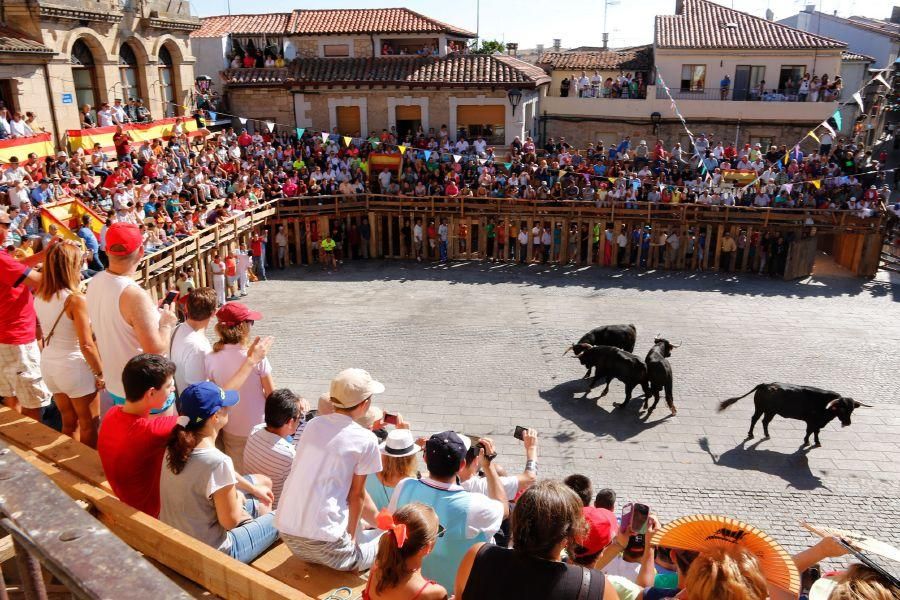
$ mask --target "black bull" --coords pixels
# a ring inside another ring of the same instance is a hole
[[[677,413],[673,397],[673,377],[671,365],[668,360],[672,350],[680,346],[671,344],[668,340],[658,337],[654,341],[654,345],[647,354],[645,361],[649,386],[649,395],[644,400],[644,408],[648,407],[650,394],[654,397],[654,402],[647,412],[647,417],[654,411],[660,400],[660,392],[664,390],[666,402],[673,416]]]
[[[596,385],[605,382],[606,387],[599,397],[603,397],[608,393],[610,382],[614,379],[618,379],[625,385],[626,391],[625,401],[621,404],[613,403],[617,407],[623,407],[630,401],[632,392],[639,384],[642,388],[645,396],[650,392],[647,383],[647,369],[643,361],[631,353],[612,346],[580,344],[575,346],[580,350],[577,354],[578,359],[588,370],[595,369],[595,374],[588,387],[583,398],[587,397],[590,392]]]
[[[582,336],[577,343],[571,345],[564,353],[571,351],[578,357],[588,346],[609,346],[621,349],[629,353],[633,352],[636,342],[636,327],[632,324],[625,325],[621,324],[597,327]],[[592,364],[584,375],[585,379],[590,377]]]
[[[758,420],[762,417],[765,437],[769,437],[768,425],[776,415],[791,419],[806,421],[807,427],[804,445],[809,444],[810,434],[814,435],[815,445],[820,447],[819,432],[832,420],[837,417],[843,426],[851,425],[851,415],[854,409],[861,406],[869,407],[850,398],[842,396],[838,393],[813,387],[778,383],[758,385],[742,396],[731,398],[720,403],[719,408],[720,412],[745,397],[754,392],[755,411],[752,417],[748,440],[754,437],[754,428]]]

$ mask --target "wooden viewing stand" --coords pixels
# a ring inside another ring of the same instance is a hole
[[[604,207],[577,200],[535,201],[502,198],[402,197],[371,194],[349,196],[309,196],[271,200],[143,258],[137,278],[157,299],[173,288],[177,269],[193,265],[197,286],[207,285],[209,254],[248,241],[252,230],[264,226],[269,230],[268,251],[274,251],[274,227],[284,224],[289,243],[289,259],[292,264],[313,264],[315,237],[342,220],[347,230],[367,217],[371,227],[370,256],[376,258],[399,258],[410,255],[401,238],[401,228],[407,218],[412,226],[419,218],[425,231],[429,220],[445,219],[451,232],[448,246],[450,259],[482,259],[486,257],[486,226],[489,220],[506,223],[508,240],[513,241],[524,222],[529,232],[536,222],[553,229],[558,222],[562,230],[560,247],[550,249],[563,264],[598,265],[605,252],[607,224],[613,226],[616,235],[625,226],[628,243],[625,256],[631,257],[631,229],[649,226],[655,236],[662,230],[678,232],[682,244],[669,269],[719,269],[721,240],[727,230],[736,239],[742,229],[749,238],[755,232],[776,232],[793,236],[785,271],[785,280],[809,275],[817,252],[824,251],[857,276],[872,277],[877,272],[884,235],[884,215],[862,218],[850,211],[640,203],[637,208],[626,208],[623,202]],[[707,249],[701,266],[698,251],[688,260],[687,233],[706,233]],[[573,256],[569,256],[568,231],[573,224],[579,227],[579,239]],[[753,269],[748,251],[743,253],[741,264],[732,266],[738,272]],[[599,244],[591,243],[595,224],[601,229]],[[466,226],[465,251],[461,250],[460,225]],[[662,268],[664,262],[651,256],[649,268]],[[529,243],[527,261],[532,259],[533,243]],[[640,247],[636,250],[639,262],[643,257]],[[498,258],[496,244],[492,258]],[[349,258],[345,243],[344,260]]]

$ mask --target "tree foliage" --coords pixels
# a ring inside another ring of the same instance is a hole
[[[506,43],[496,40],[492,40],[482,39],[480,45],[481,46],[475,48],[471,53],[480,54],[492,54],[496,52],[502,53],[506,51]]]

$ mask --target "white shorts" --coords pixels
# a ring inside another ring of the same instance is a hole
[[[41,368],[47,388],[54,394],[64,394],[70,398],[79,398],[93,394],[96,390],[95,378],[82,354],[72,354],[64,357],[42,356],[41,363]]]
[[[30,409],[37,409],[50,405],[51,395],[43,380],[40,365],[40,352],[36,340],[29,343],[20,345],[0,344],[0,397],[16,397],[22,407]]]

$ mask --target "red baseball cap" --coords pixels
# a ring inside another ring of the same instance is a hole
[[[128,256],[134,252],[143,245],[143,237],[138,226],[134,224],[119,222],[110,226],[106,233],[106,238],[107,254],[115,256]]]
[[[618,524],[614,513],[606,509],[591,507],[583,507],[583,514],[589,528],[587,535],[578,542],[582,552],[577,553],[576,557],[590,556],[603,550],[611,541],[618,531]]]
[[[237,302],[228,302],[217,311],[216,316],[219,323],[230,326],[234,326],[246,321],[254,321],[261,320],[263,317],[261,313],[251,310],[244,304]]]

